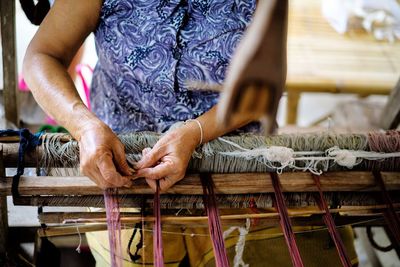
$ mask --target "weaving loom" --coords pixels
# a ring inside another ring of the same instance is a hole
[[[269,226],[278,226],[281,213],[276,211],[276,181],[280,184],[291,221],[293,225],[324,225],[321,219],[325,212],[315,197],[320,183],[327,204],[335,215],[335,225],[385,225],[384,215],[391,211],[396,217],[400,206],[400,133],[396,130],[387,132],[364,134],[337,134],[323,133],[288,135],[261,136],[249,135],[229,136],[218,139],[204,145],[195,152],[189,165],[186,177],[161,196],[159,204],[164,215],[160,217],[162,224],[184,225],[189,228],[188,222],[196,222],[196,226],[207,224],[207,217],[200,212],[204,209],[202,180],[212,180],[218,208],[232,208],[232,214],[219,216],[225,225],[243,225],[247,218],[259,220],[259,224]],[[34,167],[42,177],[20,176],[18,190],[13,192],[15,205],[104,207],[103,191],[87,178],[79,176],[79,152],[78,143],[66,135],[54,134],[47,134],[41,137],[42,144],[33,151],[25,154],[25,167]],[[77,233],[77,221],[80,233],[107,229],[105,212],[99,212],[43,212],[39,214],[39,221],[44,224],[64,224],[60,226],[51,226],[38,231],[39,236],[53,236]],[[120,188],[118,194],[120,207],[141,208],[153,209],[152,191],[142,179],[133,181],[131,188]],[[17,167],[19,146],[17,138],[3,137],[1,159],[2,181],[0,191],[2,195],[11,195],[12,177],[5,177],[5,169]],[[159,138],[158,134],[147,132],[119,136],[126,148],[127,158],[131,161],[137,161],[141,156],[141,151],[146,147],[152,147]],[[145,216],[139,212],[121,212],[120,217],[121,223],[127,227],[133,227],[134,223],[145,221],[153,222],[155,217]],[[235,214],[235,208],[255,208],[263,210],[249,214]],[[395,232],[391,241],[398,246]],[[194,211],[190,216],[185,209]]]

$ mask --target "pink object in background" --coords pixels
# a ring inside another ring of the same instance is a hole
[[[78,64],[75,69],[76,72],[80,79],[82,83],[83,90],[84,100],[89,110],[91,110],[90,99],[90,88],[83,74],[83,69],[86,68],[90,71],[90,74],[94,73],[93,72],[93,68],[86,64]],[[20,91],[24,92],[28,92],[30,91],[26,83],[23,78],[23,74],[20,74],[18,80],[18,87]],[[48,116],[46,116],[45,121],[46,124],[53,125],[57,125],[57,123],[52,117]]]
[[[20,91],[27,92],[29,91],[29,89],[23,78],[23,77],[20,73],[18,80],[18,87]]]
[[[90,99],[90,88],[84,76],[83,77],[83,72],[82,72],[85,67],[89,70],[92,75],[93,71],[93,70],[89,65],[85,64],[78,64],[75,69],[75,70],[82,82],[83,90],[84,90],[84,94],[87,106],[88,109],[91,110]]]

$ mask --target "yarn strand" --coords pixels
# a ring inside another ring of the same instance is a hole
[[[114,188],[110,188],[105,190],[104,191],[104,199],[106,212],[108,233],[109,237],[109,241],[111,262],[111,267],[122,267],[123,265],[122,259],[123,259],[121,239],[121,226],[119,204],[118,193],[118,189]]]
[[[290,256],[294,267],[304,267],[295,239],[295,237],[290,220],[286,205],[284,201],[284,197],[281,188],[278,175],[275,173],[270,173],[275,195],[275,199],[276,207],[280,217],[280,223],[289,251]]]
[[[157,267],[164,267],[163,250],[162,236],[161,221],[160,200],[160,189],[159,182],[157,179],[156,192],[154,196],[154,212],[155,222],[153,228],[154,233],[153,234],[153,247],[154,266]]]
[[[214,185],[210,174],[206,173],[201,173],[200,177],[203,188],[203,198],[204,204],[208,217],[209,230],[214,252],[216,267],[229,267],[229,262],[227,257],[221,224],[221,222],[218,209],[214,191]]]
[[[393,206],[393,203],[386,189],[381,173],[378,171],[374,171],[373,173],[376,180],[381,189],[382,197],[384,201],[387,206],[387,208],[384,213],[384,217],[386,222],[387,222],[389,228],[398,245],[400,244],[400,219]]]
[[[344,244],[337,229],[333,218],[330,212],[327,204],[325,200],[323,195],[321,186],[319,176],[315,175],[312,175],[313,178],[318,190],[318,194],[315,194],[315,199],[320,209],[324,211],[323,218],[324,222],[327,227],[329,233],[336,247],[341,262],[344,267],[351,267],[352,265],[350,259],[347,254],[345,248]]]

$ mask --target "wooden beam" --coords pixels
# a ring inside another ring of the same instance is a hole
[[[3,91],[5,115],[6,121],[12,123],[18,127],[19,125],[19,121],[17,99],[17,59],[16,55],[15,20],[15,1],[5,0],[0,1],[1,38],[2,44],[3,75]]]
[[[20,195],[27,195],[102,195],[103,193],[101,189],[97,187],[95,183],[86,177],[60,177],[44,176],[38,177],[26,176],[22,176],[20,180]],[[268,173],[238,173],[236,174],[212,174],[215,186],[215,190],[216,194],[236,194],[269,193],[274,192]],[[320,177],[322,188],[325,192],[369,192],[380,191],[371,172],[347,172],[330,172],[324,174]],[[289,172],[279,175],[282,186],[284,192],[315,192],[316,190],[311,174],[306,172]],[[199,174],[188,174],[187,176],[172,187],[166,193],[172,194],[203,195]],[[154,194],[143,179],[136,179],[133,183],[131,188],[120,188],[120,194]],[[400,190],[400,172],[383,172],[382,175],[388,190]],[[8,177],[0,181],[0,195],[11,195],[12,177]]]
[[[381,127],[386,130],[393,129],[395,129],[399,126],[400,122],[400,79],[399,79],[395,87],[392,91],[390,95],[387,103],[385,107],[381,116]]]

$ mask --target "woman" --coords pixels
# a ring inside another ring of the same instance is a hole
[[[222,83],[225,75],[225,71],[234,49],[250,19],[255,7],[255,0],[237,4],[233,1],[215,1],[210,4],[203,1],[132,1],[82,1],[59,1],[55,2],[29,46],[24,62],[24,72],[28,83],[38,103],[80,142],[81,172],[95,181],[101,188],[124,186],[129,186],[132,174],[125,160],[124,148],[114,133],[149,130],[163,132],[176,122],[197,118],[197,121],[189,121],[182,127],[163,136],[155,146],[135,167],[138,171],[134,177],[145,177],[149,185],[154,189],[154,180],[160,179],[160,190],[166,190],[183,177],[191,154],[200,142],[206,142],[252,121],[251,117],[238,119],[227,127],[217,126],[215,117],[217,93],[187,90],[185,83],[192,80]],[[94,113],[88,111],[79,97],[71,80],[66,74],[66,69],[77,50],[91,31],[95,33],[96,43],[99,59],[93,77],[91,99]]]
[[[234,50],[244,31],[250,22],[255,9],[256,0],[241,1],[237,0],[222,1],[178,0],[124,0],[118,1],[102,0],[57,0],[44,20],[29,46],[24,62],[24,72],[28,83],[38,103],[79,141],[80,149],[81,171],[103,188],[111,187],[130,186],[130,180],[144,176],[149,186],[155,189],[155,180],[160,180],[160,187],[163,192],[183,178],[189,159],[197,146],[245,125],[245,131],[258,130],[258,123],[248,124],[255,119],[249,116],[234,119],[227,127],[216,124],[216,106],[218,94],[204,91],[189,91],[186,85],[188,81],[200,81],[210,83],[222,83]],[[91,98],[93,113],[88,110],[80,99],[66,70],[78,48],[91,32],[94,32],[99,60],[93,76]],[[136,173],[132,173],[125,159],[124,148],[115,133],[139,131],[145,130],[166,132],[153,148],[146,151],[142,159],[135,165]],[[173,248],[165,245],[165,261],[177,266],[185,253],[185,248],[195,255],[189,259],[191,265],[204,265],[212,246],[201,235],[191,239],[190,235],[176,240],[169,236]],[[278,256],[267,261],[260,249],[258,254],[250,249],[249,256],[256,265],[280,262]],[[287,251],[282,238],[279,246],[272,242],[269,250]],[[173,123],[187,121],[181,128],[167,131]],[[264,235],[257,235],[253,249],[259,246],[266,247],[266,243],[258,243]],[[233,238],[230,246],[234,248]]]

